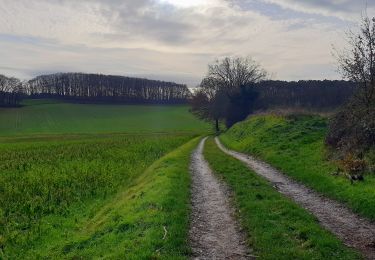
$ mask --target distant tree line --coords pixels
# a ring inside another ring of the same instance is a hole
[[[0,75],[0,106],[18,106],[22,98],[58,98],[81,102],[132,103],[154,103],[167,104],[186,103],[192,94],[185,85],[169,82],[119,76],[110,76],[98,74],[68,73],[59,73],[57,74],[39,76],[27,82],[22,82],[18,79]],[[283,107],[288,108],[299,107],[317,109],[331,109],[342,105],[352,96],[356,88],[356,84],[348,81],[319,81],[313,80],[292,82],[267,80],[254,83],[249,82],[247,88],[242,88],[240,92],[231,92],[232,104],[253,102],[253,109],[274,108]],[[211,81],[207,79],[203,82],[208,90],[213,91],[209,86],[213,83],[211,77]],[[226,109],[223,102],[218,101],[217,104],[222,110]],[[258,97],[255,101],[253,91]],[[233,106],[229,108],[236,110]],[[236,101],[233,99],[241,99]]]
[[[30,97],[47,98],[58,98],[75,100],[80,101],[109,102],[140,103],[157,103],[168,104],[185,103],[191,94],[186,85],[169,82],[128,77],[96,74],[72,73],[60,73],[56,74],[46,75],[39,76],[29,81],[25,88],[27,93]]]
[[[0,107],[11,107],[18,106],[21,100],[22,92],[22,83],[19,79],[13,78],[9,78],[3,75],[0,75]]]
[[[298,81],[286,82],[288,81],[277,81],[265,80],[254,85],[255,91],[259,93],[259,96],[255,103],[256,108],[260,109],[265,108],[296,108],[301,107],[315,110],[318,109],[334,109],[346,103],[351,97],[358,87],[358,84],[348,81],[342,81],[320,80]]]

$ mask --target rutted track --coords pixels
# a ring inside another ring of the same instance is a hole
[[[220,142],[218,138],[214,139],[221,150],[243,162],[258,174],[270,181],[279,192],[294,200],[298,204],[305,208],[317,217],[321,224],[323,226],[339,237],[346,245],[355,248],[361,252],[369,259],[375,259],[375,224],[355,214],[343,205],[335,201],[322,196],[316,192],[297,182],[287,177],[267,164],[254,158],[254,157],[225,148]]]
[[[208,164],[204,159],[202,154],[206,137],[200,143],[198,147],[193,153],[191,161],[192,185],[192,213],[191,217],[190,240],[193,253],[193,258],[198,259],[248,259],[245,241],[233,216],[233,211],[228,201],[229,193],[227,187],[216,179],[211,170]]]

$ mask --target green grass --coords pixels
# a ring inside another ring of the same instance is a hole
[[[334,163],[326,159],[326,150],[324,144],[324,139],[327,129],[327,119],[317,116],[293,116],[285,117],[270,115],[264,116],[253,116],[248,120],[235,125],[219,138],[229,148],[254,155],[268,162],[286,174],[325,195],[344,203],[354,211],[372,220],[375,220],[375,175],[365,175],[365,181],[352,184],[346,177],[331,175],[337,168]]]
[[[103,254],[130,255],[144,254],[151,255],[151,250],[161,245],[160,254],[176,254],[180,251],[186,252],[181,236],[186,228],[186,220],[180,216],[186,213],[188,193],[188,153],[194,142],[160,160],[144,173],[145,169],[165,154],[192,139],[192,134],[147,134],[143,135],[91,136],[73,138],[57,136],[53,137],[10,141],[0,144],[0,258],[5,257],[12,259],[29,258],[35,259],[50,254],[57,258],[79,254],[96,257]],[[177,236],[175,241],[168,237],[168,243],[155,238],[164,232],[161,224],[170,228],[169,234]],[[60,249],[51,248],[52,244]],[[58,247],[66,243],[63,249]]]
[[[62,134],[99,133],[133,133],[166,132],[208,132],[210,129],[210,125],[197,119],[190,113],[188,105],[123,105],[77,104],[67,103],[50,100],[27,100],[22,108],[0,108],[0,136],[11,136]]]
[[[189,185],[188,164],[190,152],[198,141],[189,141],[198,135],[210,132],[209,124],[196,119],[185,105],[122,105],[76,104],[53,100],[28,100],[19,108],[0,108],[0,259],[27,259],[98,258],[105,257],[115,259],[132,258],[183,258],[190,252],[186,243],[189,211]],[[168,233],[163,240],[165,226]]]
[[[321,228],[317,220],[313,216],[290,200],[277,192],[267,181],[260,177],[250,170],[241,162],[227,155],[220,151],[211,137],[206,144],[204,152],[205,157],[216,174],[226,182],[230,187],[234,194],[234,202],[239,211],[239,218],[248,235],[249,245],[260,259],[360,259],[359,254],[344,246],[335,236]]]

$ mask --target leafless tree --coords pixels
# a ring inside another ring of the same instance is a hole
[[[338,53],[338,59],[340,70],[345,78],[357,83],[358,90],[344,108],[336,114],[336,116],[331,120],[329,132],[327,136],[326,142],[345,154],[352,153],[360,156],[369,149],[374,148],[375,144],[375,18],[371,18],[364,16],[358,32],[350,32],[349,37],[350,49]]]
[[[357,83],[360,89],[356,96],[357,101],[363,103],[367,113],[369,113],[374,103],[375,91],[375,17],[371,19],[364,15],[359,33],[350,32],[348,37],[351,48],[338,54],[338,59],[340,67],[340,70],[345,78]]]
[[[237,57],[233,58],[228,57],[216,60],[213,64],[208,65],[208,72],[206,76],[202,81],[199,87],[196,95],[193,99],[192,111],[199,116],[206,119],[215,121],[215,125],[216,131],[219,131],[219,120],[223,119],[227,119],[230,113],[229,109],[234,97],[238,98],[240,94],[245,94],[244,88],[246,88],[266,78],[266,73],[257,62],[250,58]],[[206,99],[202,99],[202,95],[206,95]],[[195,98],[201,102],[194,102]],[[246,93],[250,93],[248,90]],[[247,108],[242,108],[246,110]]]
[[[7,76],[0,75],[0,106],[15,106],[19,105],[20,99],[20,97],[22,93],[22,82],[18,79],[11,77],[12,78],[5,77]]]
[[[250,57],[239,57],[233,58],[227,57],[221,60],[217,60],[212,64],[208,65],[208,73],[204,81],[210,80],[217,89],[226,89],[229,91],[254,83],[258,82],[265,79],[266,75],[266,71],[262,69],[260,65]]]

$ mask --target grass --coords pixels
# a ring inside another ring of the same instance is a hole
[[[337,238],[327,231],[320,227],[319,223],[313,216],[290,200],[277,192],[267,181],[260,177],[250,170],[241,162],[227,155],[220,151],[211,137],[206,144],[204,152],[205,157],[216,174],[228,184],[233,192],[234,196],[234,202],[239,211],[240,220],[248,235],[249,245],[260,259],[360,259],[359,254],[344,246]]]
[[[102,208],[91,218],[79,224],[72,232],[68,233],[67,238],[57,239],[51,244],[47,242],[39,246],[43,251],[41,257],[57,259],[66,258],[87,259],[96,258],[121,259],[186,259],[190,252],[187,241],[189,223],[190,201],[190,178],[188,170],[191,152],[196,146],[199,140],[195,139],[186,144],[157,161],[152,165],[129,186],[127,190],[118,194]]]
[[[201,134],[210,132],[209,124],[196,119],[185,105],[121,105],[77,104],[42,99],[38,100],[28,100],[19,108],[0,108],[0,259],[29,259],[104,258],[117,259],[128,258],[135,259],[154,258],[173,259],[184,258],[190,253],[186,243],[189,211],[189,189],[190,181],[188,171],[190,152],[197,143],[193,138]]]
[[[229,148],[254,155],[268,162],[286,174],[325,195],[344,203],[355,212],[375,221],[375,175],[365,175],[365,181],[352,184],[346,177],[331,175],[337,168],[334,163],[327,160],[326,151],[324,144],[324,139],[327,129],[327,119],[317,116],[290,116],[286,117],[271,115],[252,116],[250,119],[235,125],[219,138]]]
[[[113,133],[138,133],[161,132],[208,132],[210,129],[210,125],[197,119],[190,113],[188,105],[116,105],[94,104],[79,104],[67,103],[51,100],[27,100],[22,108],[0,108],[0,136],[48,135],[52,134]]]
[[[177,254],[180,250],[186,253],[178,236],[182,237],[187,221],[180,216],[187,212],[188,182],[188,153],[194,142],[169,155],[144,172],[147,167],[170,151],[192,139],[193,134],[146,134],[140,135],[98,136],[74,138],[64,137],[61,141],[60,136],[52,137],[11,141],[0,144],[0,231],[0,258],[38,258],[49,255],[49,249],[52,256],[57,258],[79,254],[95,257],[110,253],[122,255],[128,250],[129,255],[151,254],[151,248],[163,246],[158,253]],[[169,227],[169,233],[177,236],[176,241],[161,241],[155,237],[163,233],[162,224]],[[66,241],[71,241],[62,249],[56,250],[50,246],[64,245]]]

